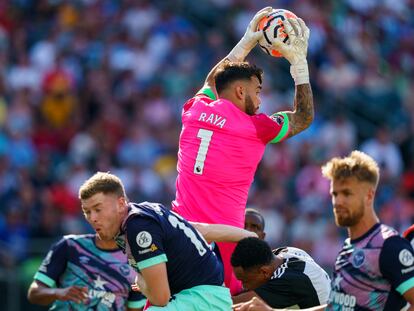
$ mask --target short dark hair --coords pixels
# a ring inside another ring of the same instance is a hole
[[[265,221],[263,215],[257,210],[253,208],[246,208],[245,213],[245,215],[249,214],[256,215],[260,220],[262,227],[263,231],[265,228]]]
[[[217,70],[214,77],[217,93],[219,94],[225,89],[233,82],[239,80],[250,80],[253,75],[257,77],[260,83],[262,83],[263,70],[257,67],[246,62],[232,62],[228,61],[223,63]]]
[[[239,241],[231,257],[231,265],[234,267],[241,267],[246,270],[252,268],[270,264],[273,258],[273,254],[271,249],[269,245],[264,241],[260,239],[252,237],[248,237],[243,239]]]

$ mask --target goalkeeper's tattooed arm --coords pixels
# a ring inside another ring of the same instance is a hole
[[[314,116],[314,112],[313,97],[312,90],[310,84],[302,84],[296,86],[296,89],[294,101],[294,112],[286,112],[289,119],[290,131],[287,137],[291,137],[299,133],[304,130],[310,126],[313,120]]]
[[[310,31],[302,19],[298,18],[299,19],[288,19],[284,21],[285,30],[289,36],[289,44],[285,44],[280,40],[275,40],[272,45],[288,60],[291,65],[290,71],[295,83],[295,87],[294,110],[291,112],[285,112],[289,118],[290,130],[288,136],[289,138],[299,133],[309,127],[313,120],[314,116],[314,110],[312,90],[309,81],[309,77],[308,66],[306,58]]]

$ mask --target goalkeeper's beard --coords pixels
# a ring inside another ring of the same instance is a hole
[[[249,115],[255,115],[255,114],[258,109],[259,108],[256,108],[250,95],[246,95],[245,102],[245,112]]]

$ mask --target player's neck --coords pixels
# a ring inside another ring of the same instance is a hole
[[[95,236],[95,243],[98,248],[105,250],[113,250],[118,248],[117,244],[116,243],[114,240],[102,240],[97,236]]]
[[[280,265],[281,267],[282,263],[283,265],[284,259],[278,256],[274,256],[273,265],[274,265],[273,267],[273,271],[277,271],[275,270],[278,269]]]
[[[245,112],[245,104],[241,101],[235,96],[232,93],[225,91],[224,90],[222,94],[220,94],[220,98],[223,99],[230,101],[232,103],[239,109],[243,112]]]
[[[348,234],[351,240],[353,240],[357,239],[362,236],[366,233],[377,223],[379,223],[379,220],[372,207],[372,209],[367,210],[367,212],[357,224],[351,227],[348,227]]]

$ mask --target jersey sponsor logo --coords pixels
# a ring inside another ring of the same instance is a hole
[[[284,117],[278,114],[274,114],[269,117],[274,121],[279,125],[280,125],[280,126],[284,124]]]
[[[114,293],[109,292],[102,290],[90,289],[88,293],[88,295],[91,300],[96,298],[100,299],[100,302],[99,303],[103,304],[109,307],[112,307],[114,302],[115,302],[116,297]]]
[[[333,281],[332,289],[333,288],[337,290],[340,290],[341,286],[340,287],[340,283],[343,279],[342,276],[338,275],[337,275]]]
[[[138,233],[136,239],[137,245],[142,248],[146,248],[150,246],[152,242],[152,237],[150,233],[146,231],[142,231]]]
[[[148,248],[138,252],[140,254],[144,254],[149,252],[153,252],[159,249],[158,248],[154,243]]]
[[[356,298],[355,296],[346,294],[332,290],[330,294],[329,300],[329,304],[334,304],[332,305],[336,306],[339,305],[343,307],[339,310],[346,311],[353,311],[355,306],[356,306]],[[334,308],[336,310],[335,306]]]
[[[408,273],[414,270],[414,266],[409,268],[403,269],[402,268],[401,273],[404,274]]]
[[[404,249],[400,251],[399,256],[399,260],[401,264],[408,267],[409,266],[413,265],[414,261],[414,258],[412,253],[407,249]]]
[[[204,112],[200,114],[198,121],[206,122],[217,126],[221,128],[223,128],[226,122],[226,120],[224,117],[212,113],[207,116],[207,113],[204,113]]]
[[[363,250],[359,249],[355,249],[353,255],[352,259],[352,263],[355,268],[358,268],[362,266],[365,260],[365,255]]]

